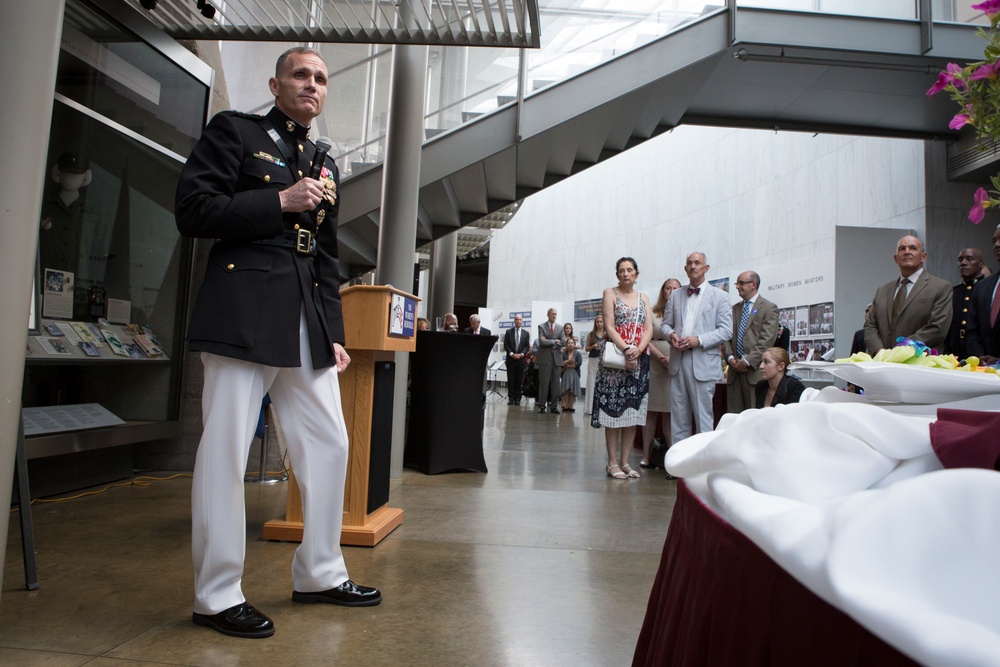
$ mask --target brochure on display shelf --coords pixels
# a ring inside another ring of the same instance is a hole
[[[55,321],[42,319],[38,335],[29,336],[26,354],[29,358],[44,359],[71,359],[83,362],[99,360],[169,360],[151,326],[137,324],[117,325],[109,323],[105,320],[97,324],[77,321]]]

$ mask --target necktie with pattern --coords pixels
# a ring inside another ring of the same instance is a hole
[[[737,358],[742,358],[744,355],[744,347],[743,340],[747,325],[748,320],[752,309],[752,305],[750,301],[744,301],[738,329],[736,345],[736,354]]]

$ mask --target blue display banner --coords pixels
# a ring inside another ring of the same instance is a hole
[[[592,321],[597,316],[601,314],[602,306],[602,298],[574,302],[574,322]]]
[[[388,336],[412,339],[415,334],[416,312],[416,300],[394,293],[391,298]]]
[[[530,329],[531,325],[531,313],[530,309],[525,311],[512,311],[508,313],[501,319],[497,323],[500,330],[512,329],[514,325],[513,321],[515,316],[520,315],[522,318],[522,326]]]

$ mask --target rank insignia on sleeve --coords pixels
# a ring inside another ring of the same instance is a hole
[[[279,167],[285,167],[286,165],[283,161],[265,152],[260,151],[253,154],[254,158],[266,161]]]

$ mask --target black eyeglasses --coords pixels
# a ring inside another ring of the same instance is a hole
[[[754,284],[754,281],[739,281],[740,280],[736,281],[737,286],[738,285],[747,285]]]

